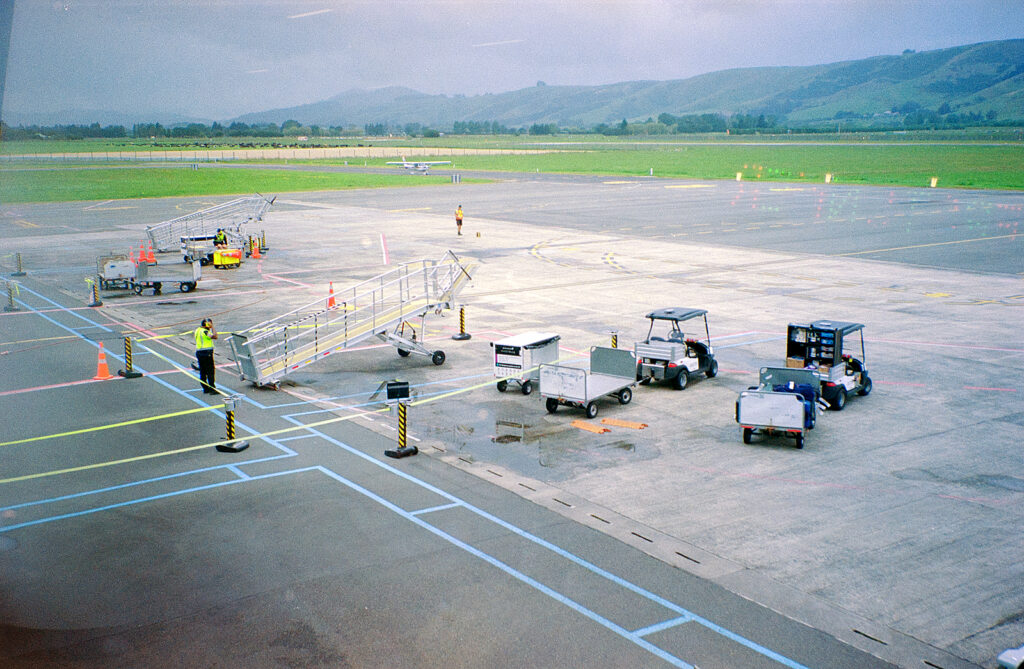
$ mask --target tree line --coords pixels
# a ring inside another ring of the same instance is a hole
[[[767,134],[796,132],[869,131],[908,129],[958,129],[971,127],[1020,125],[1021,119],[1000,120],[996,111],[958,113],[945,104],[933,111],[913,102],[908,102],[881,114],[869,114],[844,111],[837,112],[832,120],[810,124],[788,124],[774,115],[742,113],[728,115],[715,113],[674,115],[666,112],[643,121],[630,122],[626,119],[614,124],[601,123],[587,128],[555,123],[537,123],[522,127],[510,127],[497,121],[457,121],[444,134],[467,135],[550,135],[564,133],[632,136],[706,133]],[[231,137],[268,138],[290,137],[301,138],[384,136],[439,137],[443,131],[416,123],[397,124],[382,122],[365,124],[361,127],[305,125],[295,120],[288,120],[281,124],[232,122],[226,125],[216,122],[211,124],[191,123],[166,126],[159,123],[137,123],[129,129],[122,125],[21,125],[12,127],[0,121],[0,139],[11,141],[33,139],[133,138],[138,139],[173,138],[208,139]]]

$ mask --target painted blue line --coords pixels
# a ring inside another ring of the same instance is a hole
[[[164,498],[259,479],[303,471],[318,470],[367,496],[411,521],[550,596],[676,666],[694,669],[692,666],[656,647],[612,622],[577,604],[568,598],[488,555],[434,527],[375,494],[323,467],[312,467],[307,469],[270,474],[197,487],[35,521],[7,527],[4,531]],[[589,562],[541,538],[531,534],[430,484],[378,460],[317,430],[307,428],[313,433],[357,456],[461,506],[523,538],[547,549],[622,587],[680,614],[728,638],[793,669],[808,669],[802,665],[724,628]],[[93,322],[30,289],[25,290],[87,322]],[[183,391],[154,376],[146,376],[185,397],[197,401]],[[77,335],[73,330],[32,309],[34,313],[59,327]],[[297,454],[274,440],[264,439],[292,456]],[[112,331],[101,324],[92,323],[106,331]],[[297,421],[286,417],[291,423],[302,425]],[[239,424],[253,434],[258,433]],[[763,341],[777,341],[781,337]]]
[[[150,379],[183,397],[201,406],[207,406],[196,397],[189,395],[187,391],[178,388],[158,377],[147,373],[145,369],[139,368],[139,371],[145,374],[145,378]],[[71,311],[62,305],[24,286],[24,290],[50,303],[64,312],[94,325],[108,332],[113,332],[109,328],[88,319],[76,312]],[[59,328],[69,332],[92,344],[98,348],[98,344],[87,339],[69,327],[62,324],[30,307],[34,314],[47,320]],[[297,456],[296,452],[281,444],[276,440],[261,436],[262,440],[291,456]],[[260,433],[241,422],[236,422],[237,427],[254,435]],[[152,351],[158,357],[165,360],[182,370],[184,369],[158,353]],[[212,413],[223,418],[225,413],[214,409]],[[123,358],[111,353],[112,358],[123,362]],[[152,350],[144,345],[143,349]]]
[[[228,469],[237,475],[240,479],[247,480],[252,478],[251,476],[244,472],[239,469],[237,465],[232,464],[227,466],[227,470]]]
[[[182,477],[214,470],[224,468],[228,465],[218,465],[210,467],[178,473],[127,483],[76,493],[18,504],[0,508],[0,511],[13,510],[50,503],[58,502],[91,495],[104,493],[170,479]],[[277,459],[285,456],[273,456]],[[1,532],[7,528],[0,528]]]
[[[100,512],[133,505],[216,488],[220,487],[291,474],[317,470],[319,467],[309,467],[281,472],[275,472],[257,476],[242,475],[245,477],[216,483],[193,487],[161,494],[144,497],[76,512],[59,515],[0,528],[0,532],[6,532],[12,530],[70,518],[78,517]]]
[[[91,514],[175,496],[187,493],[211,489],[246,482],[247,479],[232,479],[232,480],[155,495],[89,509],[26,522],[1,528],[5,532],[22,528]]]
[[[416,511],[410,512],[411,515],[416,515],[416,516],[429,513],[460,507],[463,505],[459,503],[451,503],[449,504],[441,505],[428,508]]]
[[[355,491],[375,501],[386,508],[444,540],[504,572],[613,632],[637,645],[674,666],[683,669],[696,669],[692,665],[641,638],[635,636],[622,627],[529,576],[438,528],[422,520],[369,490],[323,467],[317,467],[323,473]]]
[[[642,637],[687,623],[694,619],[689,616],[680,616],[675,618],[668,620],[634,631],[632,634],[638,637]]]
[[[728,630],[656,594],[646,590],[581,558],[570,552],[460,499],[455,496],[352,447],[317,430],[309,429],[314,432],[350,453],[438,495],[453,502],[460,503],[465,508],[521,537],[541,546],[589,571],[666,608],[682,616],[690,616],[695,621],[761,654],[771,658],[792,669],[808,669],[808,668],[765,647]]]

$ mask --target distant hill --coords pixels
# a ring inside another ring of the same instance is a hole
[[[398,86],[373,90],[350,90],[320,102],[248,114],[230,120],[248,123],[281,123],[290,119],[323,126],[418,123],[439,129],[450,128],[455,121],[496,121],[513,128],[539,123],[556,123],[563,127],[591,127],[597,124],[644,120],[662,114],[740,113],[773,115],[792,124],[813,124],[843,116],[883,114],[895,108],[944,109],[960,113],[995,113],[999,119],[1024,119],[1024,39],[981,43],[918,53],[884,56],[815,66],[742,68],[709,73],[682,80],[625,82],[600,86],[539,86],[505,93],[470,96],[431,95]]]

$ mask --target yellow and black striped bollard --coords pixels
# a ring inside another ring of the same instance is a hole
[[[13,312],[21,310],[15,303],[14,298],[15,294],[18,290],[16,282],[12,281],[6,281],[8,298],[8,303],[4,308],[4,312]]]
[[[21,252],[17,252],[16,257],[17,271],[11,274],[14,276],[25,276],[26,274],[23,267],[22,255]]]
[[[216,445],[216,450],[223,452],[239,452],[249,447],[249,441],[236,440],[235,433],[235,418],[234,413],[241,396],[237,395],[233,395],[225,398],[224,403],[226,419],[226,429],[227,441]]]
[[[118,370],[118,375],[127,378],[138,378],[144,375],[140,372],[134,371],[133,366],[132,344],[130,336],[124,336],[124,350],[125,370]]]
[[[618,335],[617,330],[610,331],[611,337],[611,348],[618,348]]]
[[[92,300],[93,301],[86,306],[93,307],[99,307],[103,304],[99,297],[99,283],[101,280],[98,276],[95,281],[87,278],[86,282],[90,285]]]
[[[459,318],[460,332],[452,337],[453,340],[467,340],[471,339],[471,335],[466,332],[465,319],[465,308],[460,306]]]
[[[407,446],[407,401],[398,401],[398,448],[391,450],[385,450],[386,457],[399,458],[418,454],[418,448],[415,446]]]

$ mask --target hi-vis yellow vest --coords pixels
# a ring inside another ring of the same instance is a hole
[[[197,350],[212,349],[214,348],[214,344],[213,339],[209,336],[207,328],[200,327],[195,330],[195,341]]]

